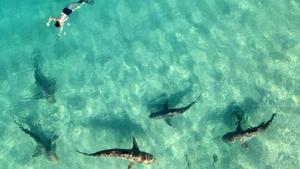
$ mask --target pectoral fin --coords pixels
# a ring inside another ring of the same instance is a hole
[[[164,119],[167,125],[171,126],[172,127],[173,127],[171,121],[171,119],[169,118],[165,118],[167,119]]]
[[[132,169],[135,163],[131,162],[130,163],[128,166],[128,169]]]
[[[51,145],[55,144],[55,142],[58,138],[59,137],[56,133],[51,139]]]
[[[249,144],[246,142],[245,142],[240,145],[244,148],[249,148]]]
[[[39,90],[31,97],[34,99],[41,99],[45,98],[45,97],[44,93],[40,90]]]
[[[42,146],[41,145],[37,145],[37,146],[34,151],[32,157],[36,157],[41,155],[43,152]]]

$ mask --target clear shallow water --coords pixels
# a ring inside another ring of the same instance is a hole
[[[57,41],[55,27],[46,27],[47,18],[51,15],[56,16],[69,1],[13,1],[3,0],[0,9],[0,81],[0,104],[1,110],[0,131],[0,169],[31,168],[99,168],[103,169],[126,168],[129,162],[123,160],[104,158],[89,158],[76,153],[76,149],[88,152],[117,147],[128,148],[132,147],[131,134],[135,135],[141,149],[155,155],[157,161],[150,165],[137,165],[136,168],[165,168],[183,169],[187,167],[186,153],[192,168],[213,168],[213,154],[219,156],[214,168],[273,169],[293,169],[300,165],[299,139],[300,101],[299,75],[300,33],[300,3],[296,0],[261,1],[257,0],[251,2],[234,0],[196,1],[189,0],[183,1],[147,1],[127,0],[98,1],[92,6],[87,5],[72,14],[70,20],[71,26],[65,28],[67,35]],[[235,129],[228,108],[233,101],[242,107],[246,113],[248,126],[254,126],[270,118],[272,113],[278,113],[273,123],[266,132],[249,141],[249,149],[244,149],[238,143],[226,144],[221,139],[222,134]],[[31,158],[32,153],[36,145],[34,141],[22,132],[13,122],[12,115],[40,124],[42,129],[48,133],[56,131],[60,136],[57,142],[57,152],[61,162],[57,165],[53,164],[43,156]],[[42,58],[41,65],[43,72],[57,81],[56,104],[50,104],[44,100],[23,101],[32,95],[35,87],[33,75],[33,54],[35,50],[41,51]],[[149,112],[157,109],[166,95],[170,97],[169,104],[173,106],[183,106],[195,99],[200,93],[202,97],[199,102],[183,115],[173,119],[174,128],[169,127],[162,121],[148,119]]]

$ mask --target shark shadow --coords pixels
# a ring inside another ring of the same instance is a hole
[[[26,124],[28,127],[29,128],[25,128],[24,125],[19,122],[15,119],[14,120],[14,121],[16,124],[23,132],[24,133],[29,136],[36,142],[37,146],[33,153],[32,157],[36,157],[41,155],[44,154],[47,158],[49,160],[55,163],[58,163],[58,157],[56,153],[56,140],[57,140],[59,136],[56,134],[52,134],[52,136],[50,137],[40,130],[38,124],[34,124],[26,122]]]
[[[37,86],[36,92],[32,98],[35,99],[45,99],[50,103],[55,103],[56,101],[55,97],[56,87],[56,81],[53,79],[46,76],[42,71],[39,62],[40,64],[41,55],[39,51],[34,51],[34,56],[33,60],[34,64],[34,76],[35,82]]]
[[[241,103],[233,102],[227,105],[227,107],[222,111],[224,122],[226,125],[227,126],[231,127],[234,125],[236,126],[238,120],[243,125],[247,123],[248,115],[257,111],[258,107],[258,102],[257,102],[251,98],[245,98]]]
[[[170,94],[164,93],[153,99],[149,101],[146,101],[147,105],[147,110],[151,112],[162,108],[165,102],[166,103],[168,100],[168,104],[170,107],[174,107],[178,105],[181,101],[184,96],[188,95],[191,91],[191,86],[190,86],[186,88],[177,92]]]
[[[90,127],[96,130],[104,130],[102,129],[108,130],[116,134],[118,138],[123,138],[127,136],[129,132],[130,133],[134,133],[137,135],[144,135],[145,133],[144,129],[137,123],[130,118],[127,114],[117,115],[114,114],[114,115],[105,116],[91,117],[84,125],[88,127]]]

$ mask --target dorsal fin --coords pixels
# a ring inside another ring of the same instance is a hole
[[[132,150],[136,150],[139,151],[139,148],[136,140],[134,136],[132,137],[133,139],[133,145]]]
[[[238,122],[236,131],[242,131],[240,119]]]

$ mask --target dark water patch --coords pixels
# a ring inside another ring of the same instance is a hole
[[[156,29],[160,29],[162,28],[164,23],[162,22],[160,17],[159,14],[158,14],[154,11],[152,11],[151,15],[149,17],[147,23],[148,21],[149,26],[148,28],[153,30]]]
[[[117,113],[119,114],[111,114],[101,115],[94,117],[90,117],[83,125],[94,130],[95,131],[107,130],[110,132],[114,133],[118,138],[122,139],[122,138],[132,134],[137,135],[142,135],[146,134],[142,126],[132,119],[126,114],[122,113]]]
[[[86,62],[92,65],[95,65],[96,59],[96,57],[93,51],[88,51],[88,52],[85,57]]]
[[[87,103],[84,97],[81,96],[77,94],[76,94],[69,96],[67,99],[68,108],[76,110],[81,110],[85,108]]]
[[[0,81],[3,82],[3,81],[8,79],[8,68],[4,65],[0,65]]]
[[[232,102],[226,106],[224,110],[220,111],[223,116],[223,120],[225,125],[232,128],[236,127],[236,123],[239,118],[243,123],[247,123],[247,117],[256,112],[259,106],[259,103],[253,99],[249,97],[246,97],[243,101],[238,103],[236,102]]]
[[[1,120],[0,123],[0,137],[2,140],[4,136],[7,128],[6,125],[7,124],[4,124]]]
[[[12,115],[26,114],[31,112],[36,112],[38,108],[39,101],[30,97],[29,98],[19,99],[20,100],[16,102],[11,104],[9,111],[8,109],[8,113],[10,113]],[[34,113],[30,113],[32,114]]]
[[[103,66],[108,63],[112,60],[113,60],[113,56],[104,54],[103,53],[100,57],[96,57],[96,62]]]
[[[258,102],[252,98],[248,97],[246,97],[240,104],[241,108],[244,111],[248,114],[251,114],[256,112],[259,107],[259,102]]]
[[[216,10],[221,13],[219,15],[223,16],[226,15],[230,15],[232,11],[232,3],[231,5],[227,2],[223,0],[215,0]]]
[[[175,13],[173,8],[169,5],[167,1],[156,0],[157,5],[158,3],[158,8],[161,9],[154,12],[159,15],[159,20],[163,23],[170,22],[174,21],[174,20],[176,16],[173,14]]]
[[[68,58],[70,55],[71,57],[70,53],[71,51],[69,50],[65,50],[67,49],[76,49],[76,47],[74,46],[69,45],[71,44],[65,44],[67,43],[58,42],[60,43],[55,43],[54,48],[52,52],[52,56],[56,58],[56,59],[60,59],[62,60]],[[72,51],[73,53],[74,51],[72,50]]]
[[[223,120],[225,125],[232,128],[233,127],[235,126],[233,118],[233,113],[232,115],[235,106],[235,102],[232,102],[226,106],[225,109],[221,110],[221,114],[223,115]]]
[[[112,4],[112,2],[107,2],[105,6],[108,5],[109,6],[106,7],[101,7],[101,15],[96,16],[99,18],[97,20],[101,26],[102,26],[106,29],[108,29],[112,26],[114,19],[114,14],[115,16],[114,10],[111,10],[115,7],[109,4]],[[112,7],[110,8],[111,7],[107,7],[110,6]]]
[[[216,70],[212,71],[209,72],[211,77],[215,79],[216,82],[223,82],[225,79],[224,74],[218,70],[214,69]]]
[[[144,7],[145,7],[144,4],[145,1],[135,0],[127,0],[123,2],[127,3],[127,7],[130,8],[131,12],[137,14],[139,12],[141,11],[139,10],[145,10]]]
[[[186,42],[185,44],[183,41],[179,41],[175,35],[169,35],[168,38],[168,40],[172,46],[173,49],[172,54],[174,56],[178,56],[183,55],[187,53],[188,53]]]
[[[79,72],[74,72],[70,77],[68,83],[68,84],[74,88],[81,88],[86,84],[86,80],[85,73],[84,71],[77,71]]]

